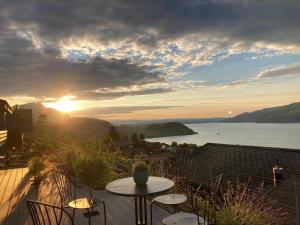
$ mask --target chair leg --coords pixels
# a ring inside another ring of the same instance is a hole
[[[150,225],[153,225],[153,215],[152,217],[153,211],[153,207],[154,201],[151,201],[150,208]]]
[[[73,210],[72,214],[72,218],[74,221],[75,217],[75,208],[73,208],[72,212]]]
[[[105,202],[103,202],[103,206],[104,220],[104,224],[106,225],[107,221],[106,220],[106,209]]]

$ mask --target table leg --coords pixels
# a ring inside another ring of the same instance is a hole
[[[138,196],[140,197],[135,197],[135,215],[136,225],[147,225],[147,201],[145,196]]]

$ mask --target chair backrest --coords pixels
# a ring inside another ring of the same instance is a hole
[[[76,188],[70,181],[67,175],[66,168],[67,164],[62,164],[55,167],[52,174],[58,191],[60,196],[61,204],[63,205],[65,204],[67,200],[74,199],[72,200],[76,199]]]
[[[217,223],[216,222],[216,210],[219,203],[220,189],[222,179],[223,175],[219,175],[206,181],[200,184],[196,192],[192,197],[192,203],[193,209],[198,218],[198,223],[200,225],[200,220],[199,218],[202,217],[205,222],[205,225],[209,225]]]
[[[61,207],[36,201],[31,200],[27,200],[27,206],[31,216],[34,225],[71,225],[69,224],[74,225],[74,222],[71,216]]]

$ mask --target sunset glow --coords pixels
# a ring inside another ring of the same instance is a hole
[[[236,0],[186,1],[168,1],[132,2],[125,4],[121,1],[105,2],[105,7],[98,1],[80,4],[70,8],[72,1],[35,1],[29,0],[23,4],[4,4],[0,9],[1,20],[0,49],[0,77],[1,97],[9,101],[12,105],[36,102],[41,102],[46,106],[77,116],[111,120],[153,119],[168,118],[187,118],[232,117],[244,112],[251,112],[259,109],[289,104],[300,101],[300,38],[299,2],[287,3],[280,1],[248,1]],[[25,19],[17,13],[22,11]]]
[[[45,103],[44,105],[47,107],[52,108],[65,113],[70,112],[71,112],[77,109],[75,102],[70,99],[75,98],[72,96],[63,96],[59,101],[51,103]]]

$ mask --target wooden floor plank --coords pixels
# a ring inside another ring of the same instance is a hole
[[[18,169],[12,169],[4,171],[0,171],[0,207],[2,207],[0,218],[0,225],[32,225],[32,224],[26,203],[27,199],[31,199],[59,205],[60,203],[58,192],[52,177],[50,176],[43,180],[39,186],[30,184],[30,176],[27,168],[20,168]],[[134,199],[132,198],[122,197],[116,196],[102,190],[93,190],[93,197],[105,199],[107,213],[107,225],[130,225],[134,224]],[[153,211],[154,213],[153,217],[154,221],[153,225],[161,225],[164,217],[168,215],[166,211],[160,208],[155,207]],[[104,224],[103,210],[102,206],[95,207],[95,210],[99,211],[100,215],[92,218],[92,225],[100,225]],[[76,213],[76,220],[82,225],[88,225],[88,220],[83,216],[84,210],[78,210]],[[78,197],[89,196],[87,190],[77,190]],[[150,223],[150,210],[148,216]]]
[[[14,205],[17,201],[16,200],[18,193],[16,193],[16,186],[18,182],[22,177],[20,177],[22,172],[22,169],[15,169],[15,174],[13,174],[13,176],[11,180],[10,191],[8,195],[8,198],[6,202],[7,206],[7,210],[4,222],[5,225],[7,225],[9,216],[11,211],[13,210],[14,206]]]
[[[5,217],[7,213],[8,207],[7,209],[7,204],[6,199],[11,195],[10,186],[10,181],[14,172],[15,172],[14,170],[10,170],[9,172],[5,174],[4,178],[1,184],[0,191],[1,189],[0,196],[0,225],[3,225],[5,220]]]

